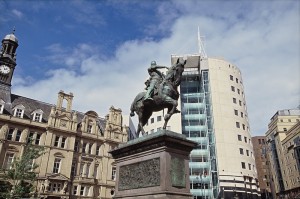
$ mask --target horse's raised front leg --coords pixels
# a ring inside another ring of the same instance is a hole
[[[168,97],[167,102],[173,106],[170,108],[168,108],[168,112],[167,113],[164,117],[165,122],[163,128],[164,129],[166,129],[167,125],[168,122],[171,117],[174,113],[178,113],[179,112],[176,108],[178,104],[179,103],[175,100],[171,98],[169,98]]]

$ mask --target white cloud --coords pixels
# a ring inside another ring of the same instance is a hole
[[[22,18],[23,17],[23,13],[20,11],[16,9],[14,9],[13,8],[12,13],[19,18]]]
[[[74,49],[67,49],[58,44],[50,45],[51,54],[46,58],[50,61],[67,66],[67,69],[62,68],[55,70],[49,71],[49,78],[37,82],[29,86],[24,86],[18,77],[13,89],[15,93],[52,103],[56,102],[56,93],[60,90],[74,93],[74,99],[73,108],[82,111],[94,110],[104,117],[111,105],[121,108],[125,114],[129,113],[130,104],[137,93],[144,89],[144,82],[148,75],[146,70],[152,60],[156,60],[158,64],[170,65],[170,54],[188,54],[197,52],[197,27],[200,26],[201,33],[205,34],[207,56],[220,56],[237,65],[242,71],[252,135],[257,135],[265,133],[269,120],[277,110],[297,107],[300,103],[299,98],[300,94],[299,69],[300,62],[299,53],[299,12],[292,2],[285,4],[276,2],[245,4],[239,4],[235,1],[216,7],[216,3],[209,3],[203,6],[196,1],[175,1],[173,6],[174,11],[179,9],[185,14],[175,20],[173,16],[164,22],[174,20],[171,29],[171,35],[159,41],[152,41],[151,39],[126,41],[116,50],[115,57],[109,60],[102,58],[98,53],[98,49],[87,44],[78,44]],[[209,5],[212,9],[211,14],[206,10]],[[80,71],[75,71],[74,66],[79,66]],[[159,9],[163,17],[164,13]]]

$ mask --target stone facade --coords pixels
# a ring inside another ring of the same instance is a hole
[[[283,110],[277,111],[275,115],[272,117],[270,122],[268,126],[268,131],[266,132],[267,144],[267,157],[270,163],[269,166],[272,175],[271,186],[273,198],[280,198],[289,197],[289,194],[296,192],[299,194],[299,189],[294,189],[299,187],[299,179],[300,163],[299,157],[300,157],[297,153],[297,148],[299,152],[299,142],[296,141],[300,139],[299,132],[299,127],[298,127],[300,120],[300,109],[289,109],[287,110]],[[294,175],[295,172],[298,175]]]
[[[34,144],[45,147],[45,153],[33,162],[40,166],[35,170],[37,175],[36,188],[36,195],[41,198],[98,198],[105,199],[112,198],[114,194],[116,168],[115,170],[114,160],[108,152],[113,149],[119,144],[127,141],[128,126],[124,126],[122,120],[122,110],[112,107],[109,109],[109,113],[105,118],[99,117],[95,111],[90,111],[83,113],[72,110],[73,94],[59,91],[56,105],[50,104],[18,95],[11,94],[11,80],[16,64],[15,54],[18,42],[13,33],[5,37],[2,42],[2,49],[0,55],[0,67],[2,66],[3,70],[0,69],[0,167],[7,170],[11,165],[15,158],[22,156],[24,149],[30,137]],[[4,70],[8,67],[11,70]]]

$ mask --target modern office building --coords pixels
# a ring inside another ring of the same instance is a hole
[[[296,198],[295,195],[299,195],[297,196],[300,197],[300,181],[300,152],[299,154],[300,146],[300,129],[299,125],[300,121],[300,109],[289,109],[285,110],[280,110],[275,113],[270,122],[268,126],[268,130],[266,134],[268,149],[268,157],[270,164],[270,168],[272,176],[271,185],[273,198]]]
[[[187,62],[183,75],[180,90],[179,108],[182,114],[173,115],[168,124],[167,129],[186,135],[188,139],[198,142],[197,148],[192,151],[190,157],[190,186],[194,199],[230,198],[258,198],[260,197],[255,163],[252,144],[242,77],[241,73],[237,66],[221,58],[207,58],[198,54],[181,56],[171,55],[171,65],[180,57],[186,58]],[[155,132],[162,127],[164,112],[154,113],[144,128],[149,133]]]
[[[11,93],[11,82],[16,65],[16,50],[18,46],[18,40],[14,34],[8,34],[2,41],[2,48],[0,54],[0,167],[3,169],[10,169],[14,160],[23,155],[25,147],[29,138],[33,139],[33,144],[45,147],[45,153],[33,162],[40,166],[35,170],[37,177],[35,184],[36,188],[34,195],[38,198],[49,198],[53,199],[64,198],[98,198],[105,199],[112,198],[114,194],[115,184],[115,169],[114,160],[108,152],[120,143],[128,141],[127,140],[129,130],[135,130],[123,124],[122,110],[112,107],[109,110],[109,114],[105,117],[101,117],[94,111],[88,111],[84,113],[74,110],[72,110],[73,94],[59,91],[56,105],[43,102],[14,94]],[[3,181],[3,173],[0,172],[0,181]],[[126,124],[131,124],[130,118]]]
[[[252,139],[254,154],[258,179],[260,189],[261,193],[261,199],[271,199],[272,197],[270,184],[271,178],[271,172],[269,168],[269,162],[267,156],[267,152],[266,137],[264,136],[254,136],[256,137],[252,137]]]

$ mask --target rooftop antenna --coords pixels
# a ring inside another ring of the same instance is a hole
[[[198,28],[198,43],[199,53],[202,58],[207,58],[207,56],[204,48],[204,44],[201,38],[200,34],[199,25]]]

